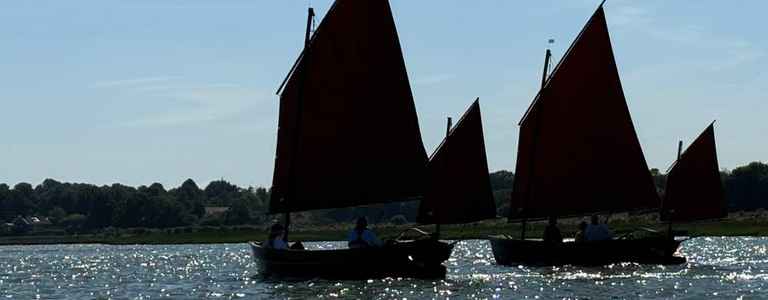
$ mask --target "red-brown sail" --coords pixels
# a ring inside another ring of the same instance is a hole
[[[479,100],[476,100],[469,108],[433,154],[428,164],[429,176],[427,192],[420,204],[418,222],[424,224],[456,224],[473,222],[496,217],[496,210],[491,188],[484,142]]]
[[[423,195],[425,187],[427,156],[423,145],[410,86],[393,17],[387,0],[338,0],[324,18],[287,82],[280,98],[280,111],[278,137],[270,213],[361,205],[402,200]]]
[[[701,134],[687,149],[674,164],[668,173],[666,188],[662,209],[662,219],[666,221],[692,221],[723,218],[728,213],[718,165],[713,124],[710,124]]]
[[[591,214],[599,212],[618,212],[652,208],[658,208],[660,202],[633,126],[622,88],[613,54],[603,9],[601,5],[588,22],[537,96],[521,122],[515,178],[510,211],[510,219]]]

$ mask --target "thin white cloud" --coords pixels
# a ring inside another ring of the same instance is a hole
[[[649,65],[644,68],[655,69],[657,73],[685,70],[682,66],[688,66],[701,71],[714,73],[736,68],[756,61],[765,56],[765,51],[757,47],[752,43],[743,38],[732,36],[717,35],[704,25],[689,25],[681,27],[661,26],[655,12],[655,8],[649,7],[648,3],[636,1],[626,1],[616,0],[611,3],[609,20],[610,26],[615,26],[622,30],[644,34],[664,45],[684,47],[692,54],[679,58],[675,65],[665,61],[655,65]]]
[[[158,111],[153,111],[132,120],[118,122],[115,126],[132,128],[141,127],[154,127],[173,126],[227,119],[235,116],[259,104],[261,99],[267,99],[269,94],[245,87],[238,83],[220,82],[199,84],[179,81],[180,76],[155,76],[149,77],[97,82],[90,86],[94,88],[119,88],[136,92],[135,99],[147,108],[158,108]],[[163,105],[156,105],[158,100],[175,100],[173,106]]]
[[[235,83],[213,83],[211,84],[194,85],[190,84],[154,84],[139,86],[135,86],[134,89],[141,92],[169,92],[183,90],[207,89],[216,88],[239,88],[243,86]]]
[[[167,82],[181,77],[177,76],[153,76],[151,77],[147,77],[115,80],[101,81],[94,82],[88,86],[91,88],[108,88],[130,86],[138,86],[146,84],[162,82]]]
[[[178,126],[204,122],[218,121],[235,117],[259,105],[261,105],[272,96],[268,93],[232,84],[215,84],[169,90],[164,93],[149,97],[154,98],[158,97],[175,99],[187,104],[163,113],[154,113],[149,116],[119,123],[119,127],[153,127]]]

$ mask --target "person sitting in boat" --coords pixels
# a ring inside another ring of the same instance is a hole
[[[600,241],[609,240],[613,239],[613,234],[606,224],[599,223],[598,215],[593,215],[591,218],[591,224],[588,225],[586,231],[586,241]]]
[[[288,249],[288,245],[284,238],[284,227],[279,223],[275,223],[277,224],[272,225],[268,236],[268,240],[264,243],[264,247],[267,248],[285,250],[283,249]]]
[[[550,216],[548,224],[545,229],[543,239],[545,243],[559,244],[563,242],[563,238],[561,233],[557,225],[557,218],[554,216]]]
[[[574,241],[577,243],[581,243],[585,241],[586,241],[586,230],[588,226],[587,222],[585,221],[581,221],[578,226],[578,230],[576,234],[575,235]]]
[[[367,229],[367,221],[365,217],[361,217],[357,219],[355,228],[351,230],[348,236],[348,247],[352,249],[360,248],[375,247],[379,247],[383,245],[382,241],[374,234],[372,230]]]

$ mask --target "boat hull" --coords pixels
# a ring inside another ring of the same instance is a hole
[[[503,237],[490,237],[490,241],[496,263],[502,265],[536,265],[540,266],[561,265],[602,265],[625,262],[631,262],[643,264],[664,264],[668,265],[685,263],[686,259],[675,255],[682,241],[674,240],[664,237],[658,237],[634,239],[623,239],[577,243],[573,242],[566,242],[559,244],[549,244],[539,240],[522,240]]]
[[[433,278],[445,278],[446,268],[442,263],[450,257],[454,244],[428,239],[413,241],[401,242],[377,248],[320,250],[277,250],[262,247],[261,243],[255,242],[250,243],[254,259],[258,265],[260,275],[267,277],[290,278],[360,279],[394,277]]]

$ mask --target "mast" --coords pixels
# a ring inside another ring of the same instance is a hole
[[[446,139],[447,139],[450,133],[452,126],[452,119],[451,117],[447,117],[446,135]],[[439,239],[441,226],[440,222],[436,222],[435,231],[434,235],[435,239]]]
[[[668,236],[673,239],[674,239],[674,237],[672,231],[672,227],[673,219],[671,216],[671,214],[675,211],[670,209],[670,210],[663,212],[664,213],[670,214],[668,226]],[[678,143],[678,149],[676,158],[676,162],[679,162],[680,158],[681,158],[682,152],[683,141],[681,139]]]
[[[541,116],[540,112],[537,118],[533,136],[532,146],[534,150],[532,153],[531,161],[528,172],[529,176],[533,176],[533,173],[535,169],[535,150],[539,133],[540,122]],[[541,89],[542,91],[546,85],[547,75],[547,70],[548,72],[551,56],[551,50],[547,47],[545,55],[545,60],[542,74]],[[521,225],[521,240],[525,240],[526,232],[527,218],[523,218]],[[528,190],[527,201],[529,201],[532,199],[532,195],[533,181],[529,181],[527,189]],[[540,106],[540,111],[542,110]]]
[[[311,34],[313,19],[315,15],[312,7],[308,7],[308,11],[304,44],[304,56],[305,62],[308,62],[310,57],[310,48]],[[303,86],[305,86],[308,72],[304,72],[300,79],[301,83],[299,86],[297,100],[297,111],[296,126],[297,130],[300,130],[302,117],[304,92]],[[287,243],[290,224],[290,211],[285,211],[284,218],[285,228],[283,238]],[[295,141],[292,148],[292,154],[295,156],[298,151],[300,133],[295,135]],[[292,163],[290,175],[294,186],[295,191],[296,179],[296,165]],[[285,201],[289,201],[289,197],[286,197]]]
[[[551,51],[548,47],[548,49],[546,49],[545,60],[544,67],[543,71],[542,76],[541,88],[543,89],[546,83],[547,76],[547,72],[549,67],[549,63],[551,58]]]

